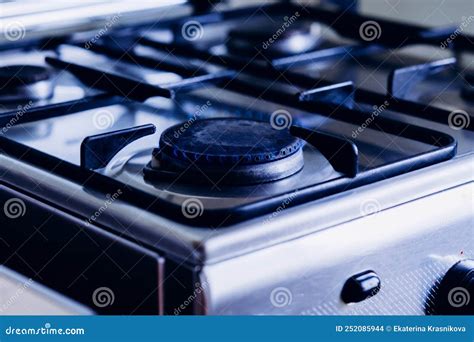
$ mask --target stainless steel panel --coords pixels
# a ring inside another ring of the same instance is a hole
[[[202,268],[201,283],[207,284],[195,310],[199,313],[224,315],[233,314],[311,315],[358,314],[362,315],[407,314],[419,315],[425,313],[433,299],[428,296],[430,290],[456,261],[473,256],[474,221],[472,216],[474,205],[473,201],[474,183],[470,183],[385,210],[259,251]],[[380,276],[382,284],[380,292],[371,298],[356,304],[345,305],[340,298],[340,292],[345,281],[351,276],[366,270],[373,270]],[[287,222],[289,231],[296,225]]]

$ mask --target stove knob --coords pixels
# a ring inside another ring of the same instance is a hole
[[[378,293],[380,289],[381,283],[380,279],[377,274],[373,271],[369,270],[354,275],[347,280],[344,285],[341,294],[341,299],[346,303],[353,303],[360,302],[371,297],[372,297]]]
[[[433,310],[434,314],[443,315],[470,315],[474,314],[474,260],[467,259],[458,262],[452,267],[448,271],[443,278],[436,293]]]

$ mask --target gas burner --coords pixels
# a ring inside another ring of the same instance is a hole
[[[241,119],[222,118],[195,121],[187,130],[183,124],[175,125],[164,131],[160,138],[160,147],[154,151],[153,158],[145,172],[149,175],[154,175],[160,177],[173,176],[195,183],[201,183],[210,180],[221,183],[237,185],[250,184],[273,181],[289,177],[302,169],[304,163],[302,149],[303,141],[291,135],[288,130],[275,130],[269,123]]]
[[[257,55],[257,51],[262,52],[266,57],[272,58],[289,56],[307,52],[317,47],[320,42],[320,37],[312,32],[312,25],[298,25],[294,24],[285,30],[282,29],[281,25],[263,25],[251,26],[245,28],[239,27],[230,31],[227,46],[229,52],[236,55],[251,56]]]
[[[53,84],[51,80],[53,76],[53,72],[49,69],[43,66],[25,65],[10,65],[8,66],[0,67],[0,83],[4,86],[0,91],[0,100],[10,102],[21,102],[29,100],[36,101],[50,98],[53,93]]]

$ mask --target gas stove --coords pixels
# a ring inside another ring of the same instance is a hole
[[[68,28],[58,29],[58,21],[36,26],[43,10],[15,16],[15,3],[7,4],[4,40],[0,41],[0,194],[2,206],[0,242],[0,264],[98,314],[315,315],[352,314],[472,314],[474,201],[473,38],[467,32],[472,16],[453,28],[428,27],[365,14],[354,1],[324,1],[320,4],[291,2],[199,2],[169,1],[153,7],[146,2],[129,9],[102,4],[83,4],[77,8],[48,8],[50,12],[76,14]]]

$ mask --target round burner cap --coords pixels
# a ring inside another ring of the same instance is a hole
[[[0,82],[9,86],[15,87],[20,86],[29,85],[38,82],[42,81],[47,80],[51,77],[52,71],[46,67],[30,65],[11,65],[7,66],[0,67]]]
[[[299,151],[303,142],[290,134],[288,130],[275,130],[269,123],[249,120],[225,118],[221,119],[213,119],[199,120],[192,123],[187,128],[182,124],[171,127],[162,134],[160,140],[160,151],[183,161],[192,161],[197,164],[236,165],[249,165],[273,161],[285,158]]]
[[[301,170],[304,165],[303,148],[303,141],[291,135],[288,130],[279,130],[273,129],[270,123],[243,119],[229,118],[208,119],[182,123],[171,127],[162,133],[159,147],[153,151],[152,159],[150,163],[144,170],[146,178],[158,180],[170,180],[194,184],[201,183],[209,184],[244,185],[256,184],[278,180],[289,177]]]

